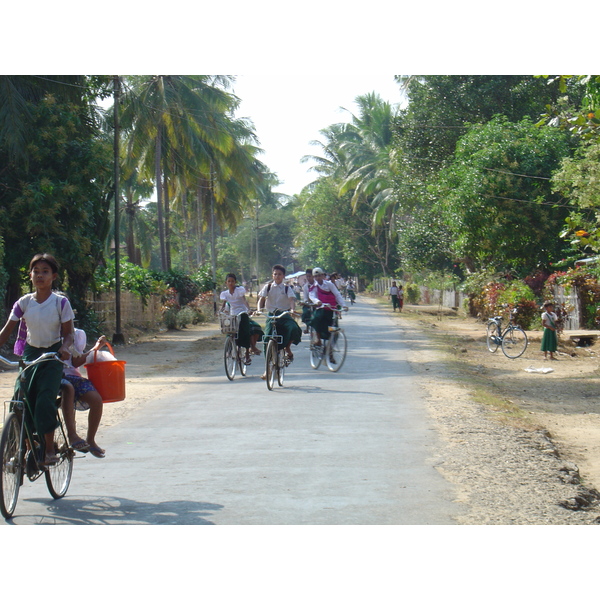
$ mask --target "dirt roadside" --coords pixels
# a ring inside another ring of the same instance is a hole
[[[360,296],[358,301],[378,304],[398,321],[398,329],[391,334],[400,336],[410,349],[409,360],[426,395],[426,404],[444,443],[434,467],[458,488],[459,499],[470,509],[460,522],[466,524],[594,524],[600,519],[599,497],[595,489],[600,488],[600,401],[596,391],[600,382],[599,360],[594,347],[580,350],[569,344],[562,345],[558,361],[546,362],[538,350],[541,333],[530,332],[530,345],[523,357],[511,361],[500,352],[493,354],[487,352],[483,325],[475,320],[458,318],[452,312],[439,318],[435,308],[406,307],[402,314],[394,314],[386,301]],[[140,339],[136,343],[115,349],[118,358],[127,361],[127,398],[124,402],[105,404],[99,440],[102,444],[102,430],[120,424],[151,398],[185,389],[186,384],[221,363],[223,341],[217,324],[208,324],[177,331],[166,331]],[[0,390],[4,398],[10,398],[15,378],[15,372],[1,371]],[[553,372],[545,374],[525,372],[528,366],[554,368]],[[78,420],[79,433],[85,433],[85,418],[80,413]]]

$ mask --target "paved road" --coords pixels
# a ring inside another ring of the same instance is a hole
[[[322,366],[317,372],[310,368],[306,341],[295,349],[296,360],[286,373],[285,387],[269,392],[260,377],[262,360],[255,360],[246,377],[227,382],[220,361],[214,372],[198,378],[182,396],[151,400],[124,422],[103,432],[102,442],[111,452],[104,461],[85,456],[76,460],[72,484],[65,499],[51,501],[43,480],[23,485],[13,524],[452,524],[461,509],[454,501],[453,488],[435,471],[433,458],[439,442],[408,363],[398,321],[374,306],[360,302],[342,319],[349,341],[349,353],[341,372],[332,373]]]

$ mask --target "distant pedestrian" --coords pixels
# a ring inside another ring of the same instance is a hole
[[[554,304],[549,301],[544,304],[545,311],[542,314],[543,335],[541,345],[541,349],[544,353],[544,358],[547,359],[547,354],[550,353],[550,360],[557,360],[554,356],[554,352],[557,352],[557,343],[558,343],[556,331],[557,316],[554,312]]]
[[[398,295],[399,311],[401,312],[403,307],[404,295],[403,287],[401,284],[398,288]]]
[[[394,313],[398,307],[399,309],[399,304],[398,295],[399,289],[396,284],[396,281],[393,281],[389,291],[389,295],[391,299],[393,307],[393,308]]]

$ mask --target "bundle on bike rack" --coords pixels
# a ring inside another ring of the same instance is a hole
[[[219,313],[221,332],[224,334],[238,333],[238,316],[221,313]]]
[[[93,361],[85,365],[89,379],[92,383],[102,398],[104,403],[123,401],[126,397],[125,388],[125,367],[126,361],[119,360],[97,361],[97,349],[94,353]],[[114,352],[112,347],[108,342],[106,344],[114,358]]]

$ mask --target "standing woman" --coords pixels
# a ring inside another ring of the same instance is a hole
[[[554,312],[554,304],[549,301],[544,304],[545,312],[542,313],[543,336],[542,338],[541,349],[544,353],[544,358],[547,359],[547,354],[549,351],[551,360],[557,360],[554,356],[554,354],[557,350],[557,339],[556,328],[557,316]]]
[[[393,307],[393,308],[394,313],[399,306],[398,297],[398,292],[399,290],[396,284],[396,281],[393,281],[389,291],[389,295],[391,299]]]
[[[24,361],[32,361],[47,352],[57,352],[62,360],[67,360],[70,356],[69,348],[74,342],[73,312],[68,299],[52,292],[53,285],[58,275],[58,264],[51,254],[36,254],[29,264],[30,279],[35,291],[20,298],[14,305],[6,324],[0,332],[0,346],[4,346],[20,319],[26,327],[26,338],[22,356]],[[54,431],[58,424],[56,401],[59,391],[64,366],[58,361],[45,361],[27,370],[27,376],[23,384],[29,411],[25,411],[26,417],[44,443],[45,457],[41,464],[49,465],[59,462],[53,446]],[[15,353],[20,355],[19,338],[15,347]],[[21,339],[23,327],[18,331]]]

